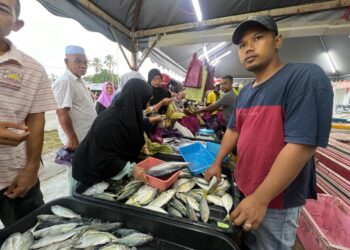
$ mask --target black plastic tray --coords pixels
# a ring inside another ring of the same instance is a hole
[[[153,215],[173,221],[186,223],[194,226],[198,228],[208,229],[223,233],[229,236],[232,236],[237,233],[241,231],[240,227],[234,226],[229,222],[225,222],[224,225],[220,223],[217,223],[218,220],[222,220],[226,214],[225,208],[213,205],[209,205],[210,211],[210,218],[207,224],[200,221],[194,222],[187,218],[180,218],[170,217],[169,215],[150,210],[143,208],[138,207],[125,204],[121,202],[113,201],[109,201],[88,196],[82,195],[82,193],[86,190],[86,186],[80,185],[73,193],[73,197],[74,197],[80,200],[84,200],[95,203],[102,204],[112,207],[117,207],[126,208],[134,211],[141,212],[145,214]],[[240,198],[240,193],[237,188],[232,184],[234,183],[231,169],[224,167],[222,169],[222,173],[227,175],[229,181],[231,185],[230,192],[233,198],[233,209],[238,205]]]
[[[11,234],[17,232],[23,233],[35,225],[37,221],[36,216],[40,214],[46,214],[51,213],[50,207],[53,205],[60,205],[71,209],[84,217],[90,217],[112,222],[118,221],[123,222],[123,227],[137,230],[144,233],[150,233],[155,237],[154,241],[137,249],[196,249],[221,249],[219,250],[240,249],[228,237],[214,231],[210,231],[183,223],[173,221],[156,216],[150,215],[119,207],[113,207],[79,200],[69,197],[55,200],[44,205],[20,220],[11,226],[6,228],[0,232],[0,245]]]

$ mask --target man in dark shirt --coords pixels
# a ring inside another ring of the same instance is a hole
[[[237,225],[242,225],[245,230],[249,232],[245,243],[251,249],[290,249],[294,244],[299,213],[307,198],[316,198],[316,189],[315,166],[313,156],[317,146],[326,147],[331,127],[333,96],[332,87],[329,79],[319,66],[312,64],[284,64],[279,58],[278,50],[282,45],[282,38],[278,33],[277,25],[271,16],[254,16],[240,24],[235,31],[232,39],[234,44],[238,45],[239,57],[242,65],[248,70],[254,73],[256,80],[242,89],[237,99],[235,108],[227,127],[218,155],[213,165],[206,171],[205,176],[207,180],[215,175],[220,180],[221,168],[221,163],[226,155],[237,145],[238,151],[238,160],[235,172],[235,178],[239,189],[245,197],[230,215],[231,222]]]

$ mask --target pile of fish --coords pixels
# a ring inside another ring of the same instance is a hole
[[[228,220],[228,216],[233,206],[233,197],[227,192],[231,186],[226,175],[222,175],[221,181],[219,183],[216,177],[213,177],[209,184],[204,178],[193,176],[187,168],[181,170],[178,180],[167,190],[163,192],[138,180],[132,180],[116,193],[111,190],[108,182],[103,182],[93,185],[82,194],[111,201],[124,202],[129,205],[145,208],[175,217],[186,217],[193,221],[202,221],[208,223],[210,216],[210,209],[208,204],[212,204],[218,206],[223,207],[226,212],[224,217],[219,219],[224,221]]]
[[[141,246],[153,241],[153,236],[149,234],[145,234],[132,229],[122,228],[122,222],[103,222],[98,219],[84,218],[67,208],[57,205],[51,207],[52,214],[43,214],[37,216],[38,222],[33,228],[22,234],[17,232],[11,235],[5,240],[1,246],[1,250],[15,250],[19,249],[23,250],[32,249],[50,250],[75,249],[99,249],[103,250],[112,249],[118,249],[122,250],[133,249],[138,246]]]

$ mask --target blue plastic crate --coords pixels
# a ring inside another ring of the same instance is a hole
[[[206,129],[202,128],[203,129],[199,129],[197,132],[198,135],[203,135],[210,136],[215,135],[215,131],[212,129]]]
[[[195,175],[203,173],[207,169],[213,164],[214,160],[212,156],[208,151],[202,144],[198,142],[194,142],[194,143],[179,148],[179,150],[186,162],[190,162],[191,163],[189,167],[190,171]]]
[[[214,159],[215,159],[219,151],[220,145],[220,144],[209,142],[207,142],[206,145],[206,147],[208,151]],[[227,155],[224,160],[224,162],[227,162],[229,156]]]

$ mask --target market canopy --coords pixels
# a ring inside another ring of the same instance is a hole
[[[203,54],[203,44],[209,50],[222,43],[220,47],[212,52],[209,56],[210,61],[231,51],[230,55],[221,58],[216,67],[216,75],[232,74],[236,77],[247,77],[251,75],[241,67],[238,60],[236,48],[230,43],[233,30],[237,24],[252,14],[270,14],[277,20],[281,33],[286,37],[284,46],[281,50],[281,58],[287,62],[314,62],[319,64],[326,70],[329,75],[343,75],[350,72],[348,61],[350,57],[350,16],[349,12],[350,0],[325,0],[321,1],[299,0],[280,1],[276,0],[265,1],[257,0],[242,1],[236,0],[199,0],[203,21],[198,21],[191,1],[187,0],[112,0],[37,0],[54,15],[76,19],[86,30],[98,32],[132,52],[131,68],[138,69],[140,61],[149,56],[154,60],[178,73],[183,75],[193,53]],[[137,51],[144,52],[143,57],[139,59],[135,56]]]

